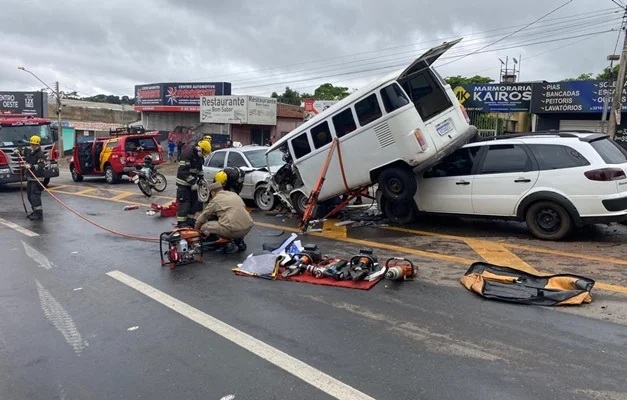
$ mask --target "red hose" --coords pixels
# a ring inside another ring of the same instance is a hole
[[[159,238],[153,238],[131,235],[119,232],[103,226],[93,221],[72,209],[44,186],[42,182],[36,177],[32,170],[28,169],[28,171],[42,188],[48,194],[66,209],[87,222],[109,233],[130,239],[138,240],[143,241],[159,241]],[[23,158],[19,155],[21,161],[24,162]],[[25,211],[26,207],[24,203]]]

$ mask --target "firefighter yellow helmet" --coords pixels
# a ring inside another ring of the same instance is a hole
[[[223,186],[226,184],[228,177],[225,171],[220,171],[218,172],[217,172],[214,178],[214,182],[219,183]]]
[[[200,140],[202,141],[198,142],[198,147],[201,149],[202,155],[206,157],[209,153],[211,153],[212,148],[210,142],[206,140]]]
[[[205,140],[211,143],[212,139],[213,138],[209,135],[205,135],[202,139],[203,140]]]
[[[40,137],[36,135],[32,135],[30,139],[30,144],[33,145],[40,145],[41,141]]]

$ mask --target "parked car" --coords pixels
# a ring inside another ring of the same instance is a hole
[[[113,137],[98,138],[85,142],[75,142],[73,155],[69,164],[70,171],[75,182],[81,182],[85,176],[104,176],[107,183],[113,184],[119,182],[122,176],[133,170],[136,165],[143,165],[145,156],[151,156],[153,165],[157,166],[165,162],[162,147],[157,141],[158,133],[138,133],[112,132]]]
[[[214,151],[206,158],[203,168],[206,179],[211,182],[217,172],[226,167],[238,167],[246,172],[243,189],[240,194],[241,198],[253,200],[259,209],[266,211],[270,210],[275,207],[277,200],[275,196],[267,189],[267,179],[269,175],[265,154],[268,147],[253,145],[234,148],[227,148]],[[276,172],[284,163],[279,152],[275,152],[269,158],[270,172]]]
[[[415,207],[387,204],[379,192],[380,208],[398,222],[409,222],[419,212],[465,216],[491,217],[524,221],[533,235],[538,238],[548,240],[559,240],[564,238],[576,227],[595,224],[627,221],[627,151],[605,135],[593,133],[556,131],[556,132],[514,134],[482,139],[467,145],[456,151],[436,165],[416,176],[418,189],[415,198]]]

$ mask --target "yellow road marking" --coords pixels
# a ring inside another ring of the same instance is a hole
[[[336,239],[343,239],[347,238],[347,226],[335,226],[336,223],[340,222],[340,220],[329,219],[331,220],[324,221],[322,229],[326,237],[330,237]]]
[[[98,190],[111,192],[123,194],[121,193],[129,193],[143,196],[143,194],[139,192],[135,193],[127,191],[115,189],[103,188],[100,187],[96,188],[91,188],[86,190]],[[62,186],[65,187],[75,187],[80,188],[85,186],[77,185],[66,184],[58,187],[54,186],[56,187],[51,188],[51,190],[56,189]],[[169,200],[173,200],[173,198],[165,196],[155,195],[154,195],[150,197],[152,198],[165,199]],[[71,193],[74,194],[79,193],[81,192],[77,192],[75,193]]]
[[[77,195],[81,195],[86,194],[92,192],[96,190],[96,188],[88,188],[90,189],[85,189],[81,191],[74,193]]]
[[[577,253],[548,249],[540,247],[529,246],[507,243],[499,243],[506,248],[522,250],[531,252],[555,255],[566,257],[617,264],[622,265],[627,265],[627,260],[615,258],[589,255]],[[465,237],[450,235],[399,227],[381,227],[383,229],[433,237],[437,237],[465,242],[470,239]]]
[[[312,232],[307,234],[309,236],[313,236],[331,239],[369,247],[379,248],[396,252],[412,254],[428,258],[432,258],[461,264],[470,264],[475,261],[459,257],[446,255],[424,251],[385,243],[375,242],[347,237],[343,238],[336,238],[322,232]],[[255,221],[255,225],[256,225],[279,230],[283,230],[291,232],[300,233],[300,229]]]
[[[126,197],[133,195],[135,193],[129,192],[124,192],[107,199],[113,201],[120,200]]]
[[[63,194],[76,196],[83,197],[100,200],[111,201],[126,204],[136,205],[148,207],[152,207],[151,206],[150,204],[134,202],[129,201],[125,200],[115,200],[111,198],[102,197],[94,195],[84,194],[79,194],[71,192],[68,192],[56,190],[50,190],[52,191],[50,192]]]
[[[62,185],[53,184],[55,185],[51,185],[47,188],[50,189],[59,189],[64,187],[68,187],[72,185],[64,184],[60,184]]]
[[[470,239],[466,239],[465,242],[487,262],[493,264],[503,266],[507,266],[528,272],[534,274],[539,274],[539,271],[534,268],[499,243],[482,240]]]

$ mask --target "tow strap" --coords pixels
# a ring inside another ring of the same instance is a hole
[[[523,304],[547,306],[578,305],[584,303],[588,303],[592,301],[591,291],[595,283],[592,279],[576,275],[562,274],[543,276],[534,275],[517,269],[489,264],[484,262],[475,262],[461,278],[461,284],[471,291],[476,293],[485,298]]]

